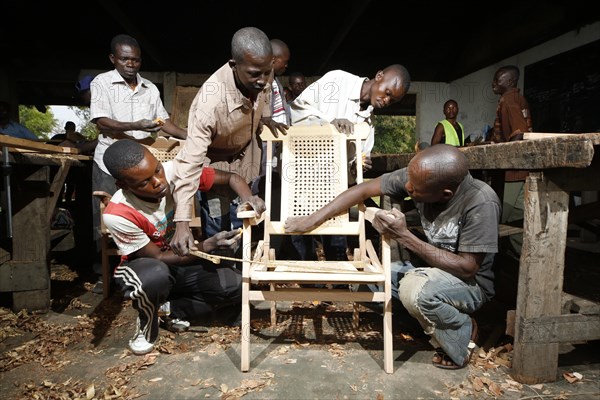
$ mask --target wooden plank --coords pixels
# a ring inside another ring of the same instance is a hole
[[[507,311],[506,322],[506,328],[505,333],[510,336],[514,338],[515,334],[516,316],[516,310],[509,310]]]
[[[496,170],[501,169],[524,169],[529,170],[551,168],[584,168],[590,164],[594,154],[594,146],[600,145],[600,133],[585,133],[548,137],[537,140],[527,140],[504,143],[490,144],[463,147],[459,148],[467,157],[470,169]],[[373,178],[406,166],[416,153],[406,153],[404,154],[372,154],[373,169],[365,173],[365,177]]]
[[[598,315],[568,314],[556,316],[546,316],[529,319],[522,321],[518,329],[518,333],[521,343],[546,345],[550,343],[556,345],[559,343],[565,343],[600,339],[600,319]],[[556,368],[553,373],[556,374]]]
[[[391,261],[402,260],[408,260],[410,256],[407,250],[398,244],[397,240],[391,240],[390,243]],[[401,203],[397,203],[395,199],[394,199],[389,196],[382,195],[380,198],[380,204],[382,205],[382,209],[386,210],[390,210],[393,208],[403,211]]]
[[[360,228],[358,222],[353,221],[351,222],[346,222],[341,226],[332,226],[322,225],[309,232],[303,233],[303,235],[357,235],[359,228]],[[295,234],[286,232],[285,233],[284,223],[286,222],[272,221],[267,222],[267,226],[271,234],[282,235],[287,234],[285,235]]]
[[[600,315],[600,303],[588,300],[571,294],[563,293],[563,305],[562,309],[564,314],[572,312],[587,315]]]
[[[574,296],[563,292],[562,297],[562,305],[561,310],[562,308],[562,314],[568,314],[571,312],[571,308],[574,300]]]
[[[48,224],[51,224],[54,210],[56,206],[60,193],[68,174],[70,168],[72,163],[70,160],[63,159],[61,161],[61,165],[56,173],[50,186],[47,206]]]
[[[48,253],[50,246],[50,225],[48,224],[47,207],[50,171],[50,167],[46,166],[26,165],[15,165],[10,181],[19,184],[12,186],[20,190],[13,190],[13,248],[11,266],[12,271],[10,284],[13,288],[13,310],[18,311],[23,308],[32,311],[46,310],[49,306],[50,294],[50,279],[47,261]]]
[[[551,181],[543,178],[542,173],[531,173],[526,180],[524,206],[524,228],[522,252],[520,262],[516,308],[515,350],[513,360],[514,378],[523,383],[537,383],[555,380],[558,360],[558,343],[532,343],[523,338],[521,325],[527,321],[544,316],[557,316],[561,314],[561,303],[568,214],[569,194],[558,187]]]
[[[59,238],[61,238],[67,235],[71,232],[71,229],[51,229],[50,234],[50,240],[53,241]]]
[[[180,145],[181,141],[177,139],[172,138],[158,137],[149,147],[167,152],[171,151],[173,148]]]
[[[592,160],[594,152],[594,142],[579,135],[573,135],[564,137],[556,137],[537,140],[527,140],[512,142],[460,148],[465,154],[468,160],[469,168],[474,169],[523,169],[527,170],[568,167],[583,168],[589,166]]]
[[[551,133],[529,132],[525,132],[523,138],[525,140],[535,140],[548,138],[565,136],[574,135],[574,133]]]
[[[26,149],[31,150],[36,150],[40,152],[51,153],[79,154],[79,149],[72,147],[65,147],[59,146],[38,142],[31,140],[12,137],[7,135],[0,135],[0,145]]]
[[[600,304],[586,299],[580,298],[575,296],[575,298],[571,307],[571,311],[577,313],[585,315],[596,315],[596,316],[600,315]]]
[[[499,236],[502,237],[508,236],[516,234],[521,233],[523,232],[523,228],[503,224],[499,224]]]
[[[588,191],[600,190],[600,149],[596,146],[597,151],[589,167],[584,169],[578,168],[562,168],[544,171],[544,175],[550,179],[563,189],[568,191],[579,190],[590,190]]]
[[[12,163],[31,164],[42,165],[60,165],[62,159],[68,159],[74,161],[73,166],[85,166],[86,164],[80,161],[93,161],[93,156],[77,154],[47,153],[42,153],[26,150],[22,150],[11,152],[9,147],[9,161]]]
[[[265,290],[263,291],[249,291],[249,301],[283,301],[287,300],[300,301],[311,301],[315,300],[324,301],[342,301],[365,302],[380,302],[384,300],[384,292],[354,292],[342,290],[330,289],[279,289],[274,291]]]
[[[17,291],[40,290],[49,290],[50,282],[48,267],[46,259],[41,260],[29,261],[12,261],[2,264],[0,271],[0,276],[2,279],[0,286],[1,291]]]
[[[47,201],[49,186],[50,166],[16,165],[11,175],[11,182],[13,186],[13,261],[21,261],[25,262],[38,261],[46,262],[47,254],[50,243],[50,228],[48,216]]]
[[[50,289],[37,290],[17,291],[12,292],[12,308],[13,312],[18,312],[24,309],[30,311],[47,312],[50,307]]]
[[[343,273],[339,272],[331,273],[289,272],[256,271],[251,274],[251,282],[283,283],[334,283],[346,283],[350,284],[359,283],[383,283],[385,279],[384,274],[361,273]]]
[[[383,154],[371,153],[372,169],[364,173],[364,178],[372,178],[377,177],[384,173],[394,171],[406,167],[415,154],[416,153],[392,154]]]

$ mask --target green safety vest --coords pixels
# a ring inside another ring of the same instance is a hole
[[[443,125],[445,133],[445,144],[452,145],[458,147],[464,145],[464,128],[461,123],[457,121],[457,122],[461,129],[461,138],[459,141],[458,135],[452,124],[448,120],[444,119],[444,120],[438,122]]]

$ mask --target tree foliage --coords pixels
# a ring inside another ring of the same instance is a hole
[[[70,108],[84,124],[80,132],[87,140],[93,140],[97,138],[99,133],[96,125],[90,121],[90,111],[89,107],[69,106],[69,110]]]
[[[414,148],[416,141],[416,118],[413,116],[397,116],[377,115],[372,117],[375,130],[375,141],[373,153],[389,154],[408,153],[414,152]]]
[[[19,105],[19,117],[20,123],[29,129],[41,139],[49,139],[50,134],[63,132],[63,127],[59,125],[59,120],[54,117],[51,107],[47,106],[46,114],[39,112],[35,107]],[[80,133],[89,140],[93,140],[97,138],[99,132],[95,124],[90,121],[90,112],[89,107],[68,106],[76,114],[79,119],[85,123]]]
[[[41,139],[48,139],[48,135],[53,131],[54,127],[58,124],[58,120],[55,119],[50,107],[47,107],[45,114],[40,112],[34,107],[30,106],[19,105],[19,122],[26,127]]]

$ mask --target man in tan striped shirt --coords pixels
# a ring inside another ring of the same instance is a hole
[[[248,183],[259,175],[262,151],[259,135],[264,124],[277,135],[286,133],[286,126],[271,119],[271,83],[273,79],[273,52],[268,36],[258,28],[246,27],[237,31],[232,38],[232,58],[213,74],[201,87],[190,107],[188,123],[188,138],[174,161],[174,190],[176,231],[171,243],[172,250],[179,255],[187,255],[190,249],[197,249],[189,226],[192,216],[192,203],[197,190],[197,184],[204,165],[240,174]],[[213,191],[203,194],[201,205],[203,216],[202,227],[205,238],[222,231],[229,231],[232,227],[229,217],[231,204],[231,193]]]

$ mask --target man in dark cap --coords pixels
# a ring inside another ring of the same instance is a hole
[[[90,86],[91,82],[95,77],[91,75],[86,75],[81,78],[75,86],[78,92],[79,97],[85,106],[90,106],[91,98],[91,93]]]

